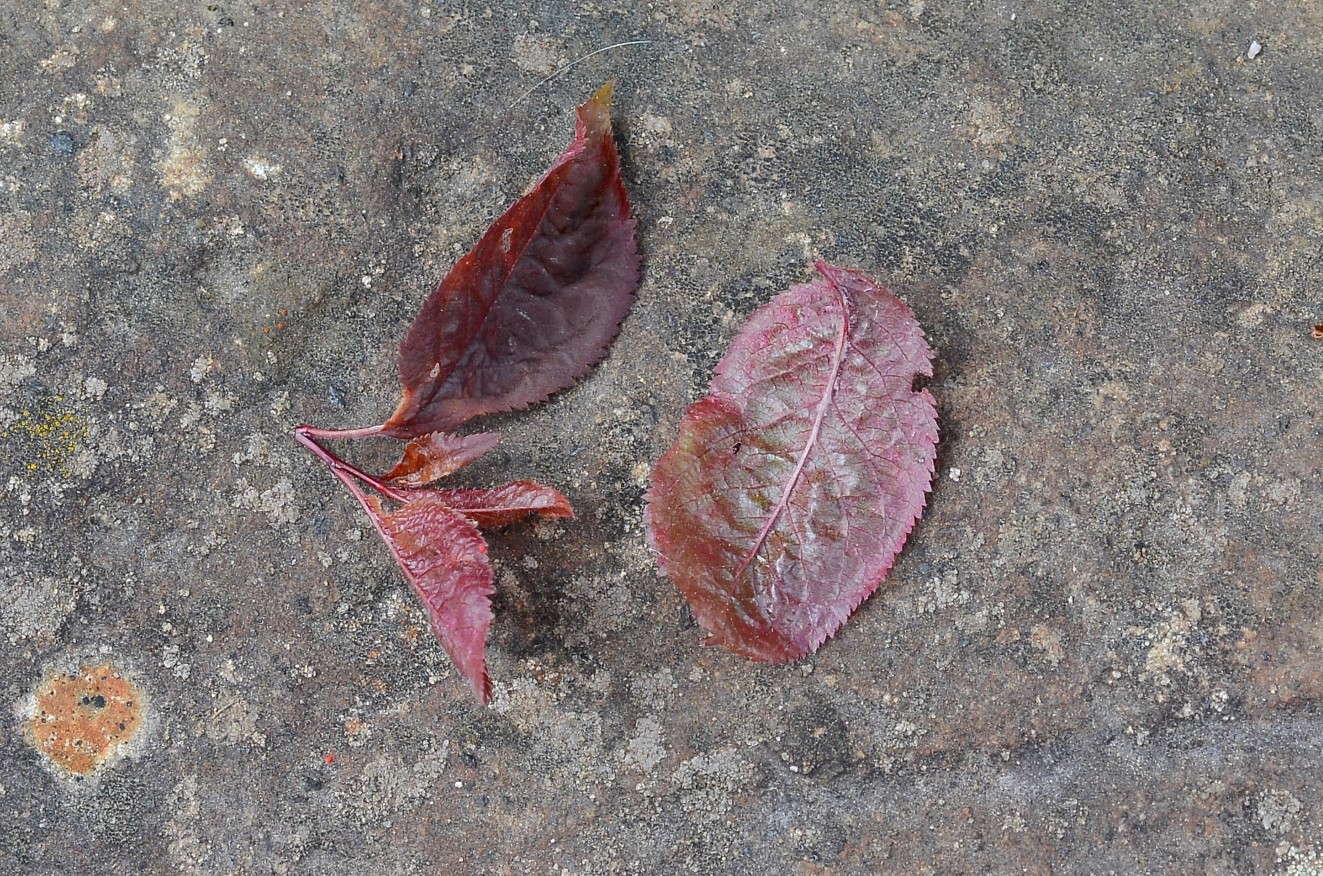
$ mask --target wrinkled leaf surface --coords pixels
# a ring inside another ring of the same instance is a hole
[[[912,390],[915,375],[931,375],[931,352],[909,307],[863,274],[818,262],[821,279],[790,289],[753,314],[719,365],[708,396],[693,405],[683,419],[677,441],[655,466],[646,512],[647,534],[665,573],[678,585],[711,643],[758,661],[780,662],[796,659],[820,646],[881,583],[924,506],[933,471],[937,430],[934,402],[927,390]]]
[[[506,526],[535,513],[550,517],[574,516],[568,500],[558,491],[532,481],[520,481],[492,488],[410,490],[407,500],[396,511],[386,513],[379,498],[359,493],[360,501],[394,555],[423,606],[435,636],[485,704],[491,700],[491,684],[486,670],[485,643],[492,616],[493,575],[487,556],[487,545],[477,526]]]
[[[521,408],[575,384],[605,354],[633,300],[640,273],[634,225],[621,177],[609,112],[612,85],[607,85],[578,109],[576,134],[569,147],[533,188],[492,224],[471,252],[461,259],[426,301],[401,346],[398,364],[404,396],[383,431],[400,439],[452,428],[477,415]]]
[[[548,517],[572,517],[573,510],[568,500],[557,490],[532,481],[521,481],[506,484],[498,487],[444,490],[433,490],[433,494],[454,510],[466,516],[482,527],[497,527],[509,525],[533,513]]]
[[[415,438],[407,443],[400,460],[383,478],[389,485],[405,487],[420,487],[440,479],[471,463],[491,450],[502,438],[497,433],[480,433],[464,436],[443,432],[434,432]]]
[[[364,504],[423,605],[434,633],[464,678],[468,680],[485,705],[491,699],[491,685],[485,663],[485,641],[492,617],[493,574],[487,556],[487,546],[474,522],[450,508],[434,496],[423,494],[387,514],[376,497],[368,496]]]

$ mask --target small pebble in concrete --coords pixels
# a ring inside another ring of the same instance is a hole
[[[48,145],[52,153],[61,157],[67,157],[73,155],[75,151],[75,142],[72,136],[68,132],[59,131],[51,134],[48,139]]]
[[[1256,40],[1251,42],[1247,52],[1247,57],[1250,61],[1256,59],[1262,50],[1261,44]]]

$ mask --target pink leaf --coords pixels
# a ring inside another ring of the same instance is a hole
[[[753,314],[718,367],[709,394],[686,412],[676,443],[656,464],[645,516],[649,538],[665,571],[682,591],[699,623],[710,632],[706,641],[755,660],[785,663],[817,649],[882,582],[924,506],[931,483],[937,437],[936,411],[929,391],[911,388],[916,375],[931,375],[931,352],[909,307],[864,274],[818,262],[822,279],[790,289]]]
[[[572,517],[574,512],[567,499],[554,489],[532,481],[520,481],[493,488],[435,490],[431,492],[454,510],[466,516],[482,527],[506,526],[534,513],[547,517]]]
[[[491,699],[491,685],[485,663],[485,642],[492,615],[493,576],[485,542],[473,521],[451,509],[434,496],[422,493],[392,513],[385,513],[377,497],[364,496],[360,499],[396,558],[427,613],[431,628],[464,678],[468,680],[485,705]]]
[[[459,436],[444,432],[432,432],[409,441],[399,462],[383,477],[383,481],[393,486],[410,487],[420,487],[438,480],[471,463],[491,450],[502,438],[497,433],[480,433],[464,436]]]
[[[399,439],[440,430],[449,430],[475,416],[525,407],[576,383],[603,357],[631,305],[640,274],[634,225],[621,177],[609,112],[612,86],[608,84],[579,109],[574,141],[535,186],[491,225],[471,252],[461,259],[426,301],[401,346],[398,364],[404,396],[382,431]]]

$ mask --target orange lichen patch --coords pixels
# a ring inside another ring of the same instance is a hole
[[[145,697],[143,692],[111,664],[81,666],[76,674],[56,673],[48,677],[37,690],[28,729],[33,745],[55,765],[75,776],[84,776],[92,773],[129,742],[142,725]]]

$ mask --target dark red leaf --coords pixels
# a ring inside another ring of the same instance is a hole
[[[415,438],[407,443],[401,459],[382,479],[393,486],[410,487],[420,487],[438,480],[471,463],[492,449],[502,438],[497,433],[480,433],[464,436],[443,432],[434,432]]]
[[[491,683],[486,670],[485,642],[492,615],[493,574],[487,557],[487,546],[474,523],[426,492],[391,513],[385,513],[377,497],[363,496],[363,505],[391,549],[423,605],[433,632],[457,667],[485,704],[491,700]]]
[[[709,394],[686,412],[676,444],[657,462],[645,516],[650,543],[709,636],[706,641],[755,660],[780,662],[796,659],[818,648],[882,582],[924,506],[932,476],[937,436],[936,411],[929,391],[911,388],[916,375],[931,375],[931,352],[909,307],[864,274],[817,263],[822,279],[790,289],[753,314],[719,365]]]
[[[398,363],[404,396],[383,431],[400,439],[453,428],[477,415],[519,409],[576,383],[605,354],[633,300],[640,273],[633,222],[621,177],[609,112],[612,85],[607,85],[578,109],[576,134],[569,147],[535,186],[490,227],[471,252],[461,259],[427,300],[402,343]]]
[[[637,247],[610,123],[610,84],[579,108],[575,140],[534,187],[501,216],[428,298],[402,344],[398,362],[404,396],[389,421],[376,427],[332,431],[300,425],[295,439],[326,464],[360,502],[391,549],[427,611],[433,631],[485,703],[492,693],[485,666],[485,639],[491,619],[492,574],[478,525],[503,526],[534,513],[556,518],[573,515],[568,501],[554,489],[528,481],[487,489],[435,490],[426,487],[488,452],[500,438],[490,433],[457,437],[448,431],[475,416],[523,407],[577,382],[605,354],[631,304],[639,276]],[[377,478],[336,456],[318,442],[325,439],[360,439],[384,434],[409,441],[400,460],[385,477]],[[401,506],[391,514],[360,485],[366,485]]]
[[[482,527],[506,526],[534,513],[547,517],[572,517],[574,512],[567,499],[554,489],[532,481],[520,481],[493,488],[439,490],[429,491],[454,510],[466,516]]]

